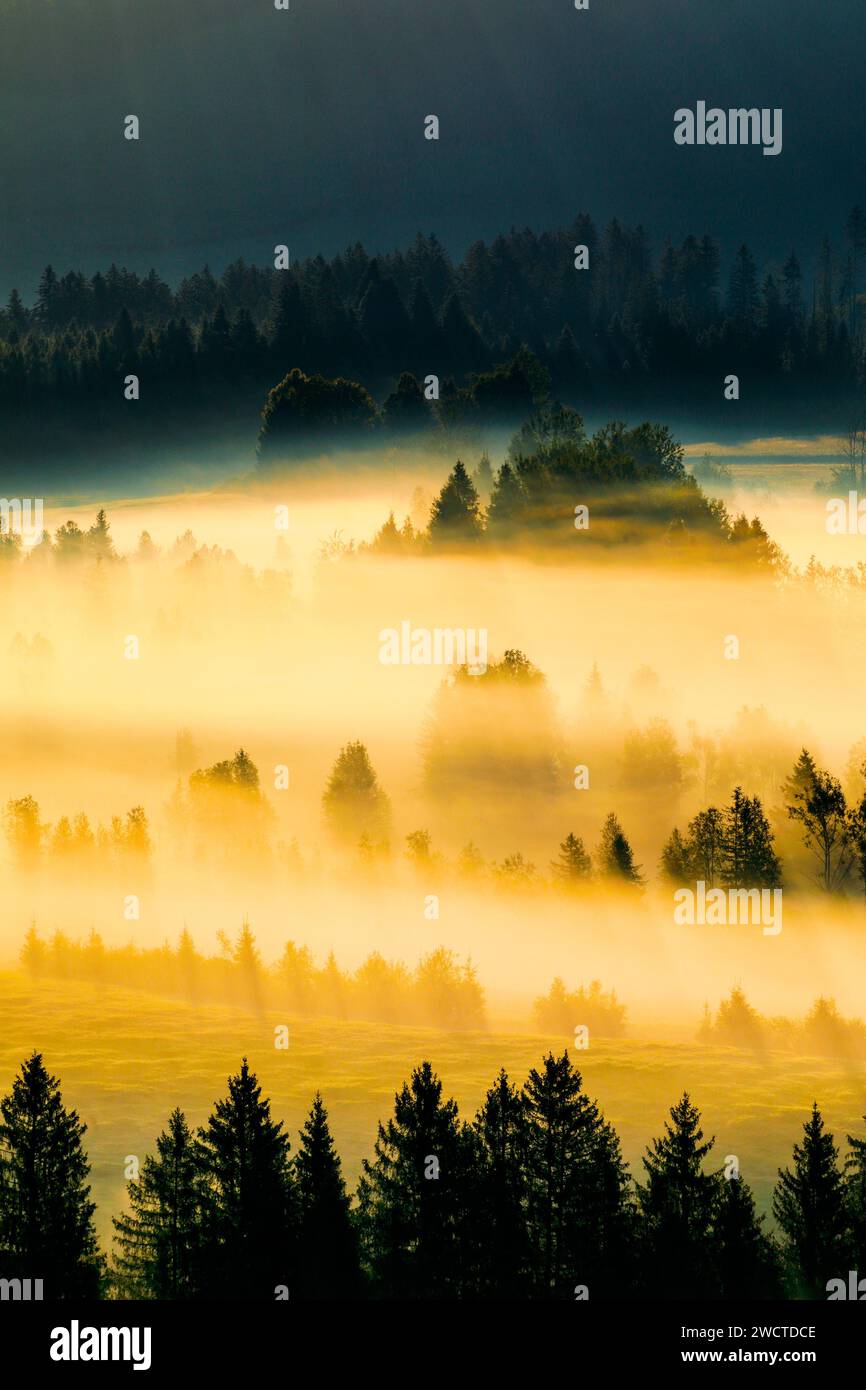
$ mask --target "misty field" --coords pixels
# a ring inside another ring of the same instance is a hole
[[[531,487],[485,456],[453,464],[431,454],[247,481],[207,495],[144,499],[51,514],[42,543],[7,547],[0,643],[9,656],[0,709],[10,735],[0,777],[5,894],[0,954],[0,1094],[7,1094],[20,1063],[37,1050],[84,1123],[99,1241],[108,1252],[133,1158],[143,1161],[179,1106],[193,1129],[206,1124],[246,1056],[294,1148],[318,1090],[351,1192],[403,1085],[425,1060],[471,1122],[503,1067],[517,1087],[542,1066],[519,1110],[568,1068],[541,1059],[567,1049],[618,1138],[633,1177],[676,1104],[675,1124],[695,1125],[686,1090],[714,1147],[704,1167],[718,1174],[735,1159],[746,1184],[704,1184],[747,1194],[741,1215],[753,1233],[752,1195],[764,1215],[815,1102],[844,1159],[866,1126],[866,1036],[861,985],[866,962],[866,731],[862,706],[866,575],[852,534],[834,551],[815,477],[755,467],[746,479],[703,461],[708,494],[682,472],[681,451],[665,430],[643,425],[613,448],[609,432],[587,441],[577,418],[537,420],[538,454],[519,455]],[[435,634],[484,634],[483,661],[436,655]],[[661,471],[655,483],[606,486],[607,469],[630,468],[631,451]],[[552,428],[572,431],[558,446],[577,472],[551,473],[544,462]],[[408,632],[423,645],[394,664],[390,637]],[[573,497],[591,497],[592,526],[580,533]],[[437,1086],[416,1073],[422,1115]],[[674,1260],[669,1289],[694,1289]],[[824,1287],[796,1270],[790,1288]],[[615,1286],[635,1250],[608,1269]],[[713,1288],[741,1288],[729,1270]],[[774,540],[754,515],[772,516]],[[22,1085],[42,1084],[33,1063]]]
[[[466,1119],[471,1116],[502,1066],[518,1084],[549,1049],[560,1051],[571,1044],[569,1037],[511,1033],[454,1034],[425,1029],[266,1014],[260,1017],[229,1007],[198,1007],[118,990],[71,984],[35,984],[11,971],[0,976],[0,1089],[5,1095],[21,1060],[36,1047],[61,1081],[65,1102],[77,1109],[89,1129],[86,1138],[100,1239],[107,1245],[111,1234],[110,1218],[124,1203],[123,1167],[128,1155],[150,1153],[171,1109],[179,1104],[192,1124],[201,1124],[245,1054],[271,1100],[274,1115],[286,1123],[294,1145],[315,1090],[321,1089],[350,1186],[354,1187],[362,1159],[371,1153],[377,1122],[392,1112],[394,1093],[417,1063],[429,1058]],[[586,1085],[622,1138],[625,1158],[638,1177],[642,1149],[661,1128],[669,1107],[687,1087],[703,1114],[705,1135],[716,1135],[717,1166],[735,1153],[762,1209],[766,1210],[778,1166],[786,1164],[814,1098],[844,1154],[846,1133],[863,1134],[866,1105],[866,1065],[773,1053],[759,1059],[741,1050],[697,1045],[652,1043],[630,1040],[598,1042],[575,1056]],[[274,1027],[288,1023],[291,1045],[284,1052],[274,1048]]]

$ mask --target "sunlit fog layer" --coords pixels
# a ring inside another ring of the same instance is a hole
[[[0,771],[1,803],[32,797],[38,805],[42,849],[29,865],[8,833],[0,955],[11,963],[32,920],[46,940],[58,927],[75,939],[95,929],[107,944],[174,945],[185,926],[200,951],[216,952],[219,931],[233,939],[246,917],[267,963],[278,959],[288,939],[353,970],[375,950],[410,967],[440,945],[473,962],[492,1015],[528,1023],[532,1002],[559,975],[572,990],[597,978],[627,1006],[629,1025],[694,1032],[706,1001],[713,1007],[739,983],[760,1012],[803,1016],[822,993],[851,1015],[863,1012],[858,984],[866,956],[857,890],[835,907],[809,883],[808,858],[785,813],[781,786],[803,745],[857,797],[866,659],[863,594],[701,564],[671,567],[648,547],[592,551],[575,530],[571,555],[551,559],[505,547],[483,557],[353,554],[350,543],[370,541],[391,511],[423,525],[448,466],[436,459],[423,467],[319,475],[198,494],[111,503],[107,513],[120,562],[28,560],[3,572],[0,620],[6,748]],[[673,920],[673,890],[658,876],[661,847],[704,806],[726,804],[736,784],[762,800],[794,887],[786,889],[782,932],[769,936],[758,925],[680,926]],[[828,535],[820,467],[749,465],[719,491],[731,511],[756,514],[795,564],[854,565],[866,556],[866,537]],[[452,689],[443,665],[382,664],[382,632],[405,622],[415,629],[483,629],[490,663],[517,649],[544,675],[545,683],[527,690]],[[325,820],[322,796],[341,748],[361,742],[390,804],[387,824],[366,854]],[[648,884],[642,893],[596,886],[580,894],[556,891],[549,868],[569,832],[593,855],[609,812],[616,812]],[[264,800],[252,818],[215,798],[203,808],[189,788],[192,774],[235,757],[241,748],[258,770]],[[111,822],[142,806],[152,847],[149,855],[111,855]],[[92,525],[97,506],[46,508],[45,528]],[[79,850],[57,823],[83,814],[106,850]],[[430,854],[412,857],[406,837],[428,831]],[[589,787],[574,787],[578,766],[586,766]],[[137,550],[144,530],[159,553]],[[730,637],[738,639],[738,659],[725,657]]]

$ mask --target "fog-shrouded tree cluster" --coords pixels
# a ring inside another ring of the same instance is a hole
[[[494,475],[486,452],[472,474],[458,459],[432,506],[426,531],[407,517],[399,528],[392,512],[364,551],[389,555],[443,554],[452,551],[478,553],[531,543],[557,555],[580,556],[581,546],[604,551],[625,545],[654,542],[661,557],[699,562],[728,560],[771,575],[786,575],[791,565],[757,517],[731,516],[722,500],[706,496],[694,474],[685,470],[684,451],[665,426],[648,422],[633,427],[615,420],[588,437],[579,412],[554,402],[542,404],[513,436],[505,459]]]
[[[799,1020],[784,1016],[766,1016],[759,1013],[749,1001],[742,987],[736,985],[714,1013],[707,1003],[697,1035],[700,1040],[709,1044],[735,1047],[765,1057],[773,1050],[804,1055],[829,1056],[853,1061],[866,1058],[866,1022],[859,1018],[846,1018],[840,1012],[834,999],[823,996],[816,998],[807,1014]]]
[[[94,929],[84,941],[73,940],[59,930],[44,939],[34,924],[28,929],[20,954],[21,964],[33,979],[79,980],[176,996],[197,1003],[230,1003],[260,1013],[266,1009],[286,1008],[294,1014],[424,1025],[460,1031],[486,1029],[485,996],[473,966],[442,946],[426,952],[413,970],[374,951],[353,972],[341,970],[332,951],[322,965],[317,964],[309,947],[287,940],[278,959],[266,965],[249,924],[245,922],[233,942],[220,931],[220,954],[208,956],[198,950],[189,931],[183,930],[176,946],[143,947],[133,944],[109,946]]]

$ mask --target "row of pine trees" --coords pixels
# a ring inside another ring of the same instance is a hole
[[[519,1089],[501,1070],[472,1121],[463,1121],[428,1061],[417,1067],[395,1098],[394,1113],[379,1127],[372,1154],[351,1200],[320,1095],[316,1095],[295,1151],[246,1059],[198,1131],[177,1108],[128,1186],[128,1209],[115,1219],[114,1253],[110,1263],[98,1248],[83,1139],[87,1128],[62,1102],[59,1083],[34,1051],[0,1104],[0,1278],[42,1278],[47,1299],[106,1296],[153,1299],[446,1299],[825,1298],[829,1280],[866,1265],[866,1140],[851,1136],[844,1166],[815,1104],[787,1168],[780,1170],[773,1200],[777,1234],[769,1234],[733,1155],[714,1163],[698,1110],[686,1092],[643,1155],[641,1178],[631,1180],[614,1127],[584,1091],[581,1076],[566,1053],[546,1056]]]
[[[0,313],[0,401],[37,386],[61,395],[73,380],[90,393],[117,363],[140,359],[160,379],[178,378],[179,398],[196,389],[214,396],[217,383],[241,384],[271,367],[271,382],[293,367],[378,377],[407,367],[423,375],[438,363],[445,376],[480,370],[530,344],[563,383],[571,379],[600,394],[627,376],[634,391],[643,378],[663,389],[737,358],[779,383],[807,377],[813,389],[862,374],[862,312],[859,298],[866,259],[866,213],[853,208],[835,250],[826,240],[817,259],[811,305],[798,256],[789,254],[781,271],[761,269],[747,246],[740,246],[725,277],[718,246],[711,237],[688,236],[678,247],[669,243],[654,254],[643,227],[627,228],[614,218],[602,232],[585,213],[569,226],[536,234],[527,229],[473,245],[458,266],[434,237],[418,237],[411,246],[386,256],[371,256],[358,244],[327,262],[320,255],[282,271],[233,262],[218,281],[207,266],[173,290],[153,270],[143,278],[116,265],[90,276],[45,266],[32,308],[14,290]],[[586,269],[575,270],[575,245],[588,248]]]
[[[394,259],[370,257],[359,246],[328,264],[320,257],[287,271],[233,263],[218,282],[207,268],[172,291],[153,270],[144,279],[115,267],[91,277],[46,267],[32,309],[14,289],[0,316],[0,414],[10,455],[105,448],[105,438],[125,455],[147,443],[208,443],[230,431],[235,439],[252,438],[263,399],[267,418],[269,393],[292,380],[309,402],[327,397],[321,428],[336,411],[336,424],[411,431],[420,421],[441,432],[467,431],[522,417],[538,395],[534,379],[542,374],[557,397],[596,411],[621,407],[625,390],[630,410],[677,409],[686,391],[700,414],[719,409],[722,383],[734,362],[751,384],[739,410],[767,409],[814,423],[856,419],[866,366],[860,292],[866,242],[866,215],[854,208],[848,223],[844,259],[823,246],[810,309],[804,298],[802,268],[792,252],[781,276],[761,272],[745,244],[736,254],[726,295],[722,292],[719,251],[708,236],[665,248],[655,266],[642,228],[628,230],[615,221],[600,236],[588,217],[538,238],[529,232],[473,247],[461,267],[454,267],[433,237]],[[442,383],[433,409],[420,391],[432,374]],[[574,268],[577,245],[589,248],[587,269]],[[526,356],[534,363],[528,375],[519,364]]]

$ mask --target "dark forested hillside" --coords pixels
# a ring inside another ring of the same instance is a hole
[[[548,391],[583,410],[637,412],[651,402],[654,410],[731,429],[845,427],[855,415],[865,375],[863,286],[866,257],[866,215],[855,207],[833,244],[826,238],[816,256],[781,249],[778,262],[760,267],[745,244],[725,268],[716,242],[707,234],[653,249],[643,229],[613,221],[602,231],[583,213],[569,226],[539,234],[526,229],[474,244],[456,264],[433,234],[383,256],[370,256],[359,243],[327,262],[321,255],[281,270],[234,261],[219,278],[207,267],[171,288],[154,269],[143,277],[114,265],[91,276],[46,266],[32,306],[14,290],[0,314],[0,423],[11,454],[96,448],[109,430],[114,452],[147,443],[172,444],[231,433],[251,449],[267,394],[294,369],[313,379],[347,378],[354,387],[353,410],[373,414],[372,394],[392,435],[422,424],[424,397],[437,402],[437,424],[464,423],[459,393],[470,391],[476,422],[514,421]],[[724,393],[730,373],[742,383],[735,405]]]

